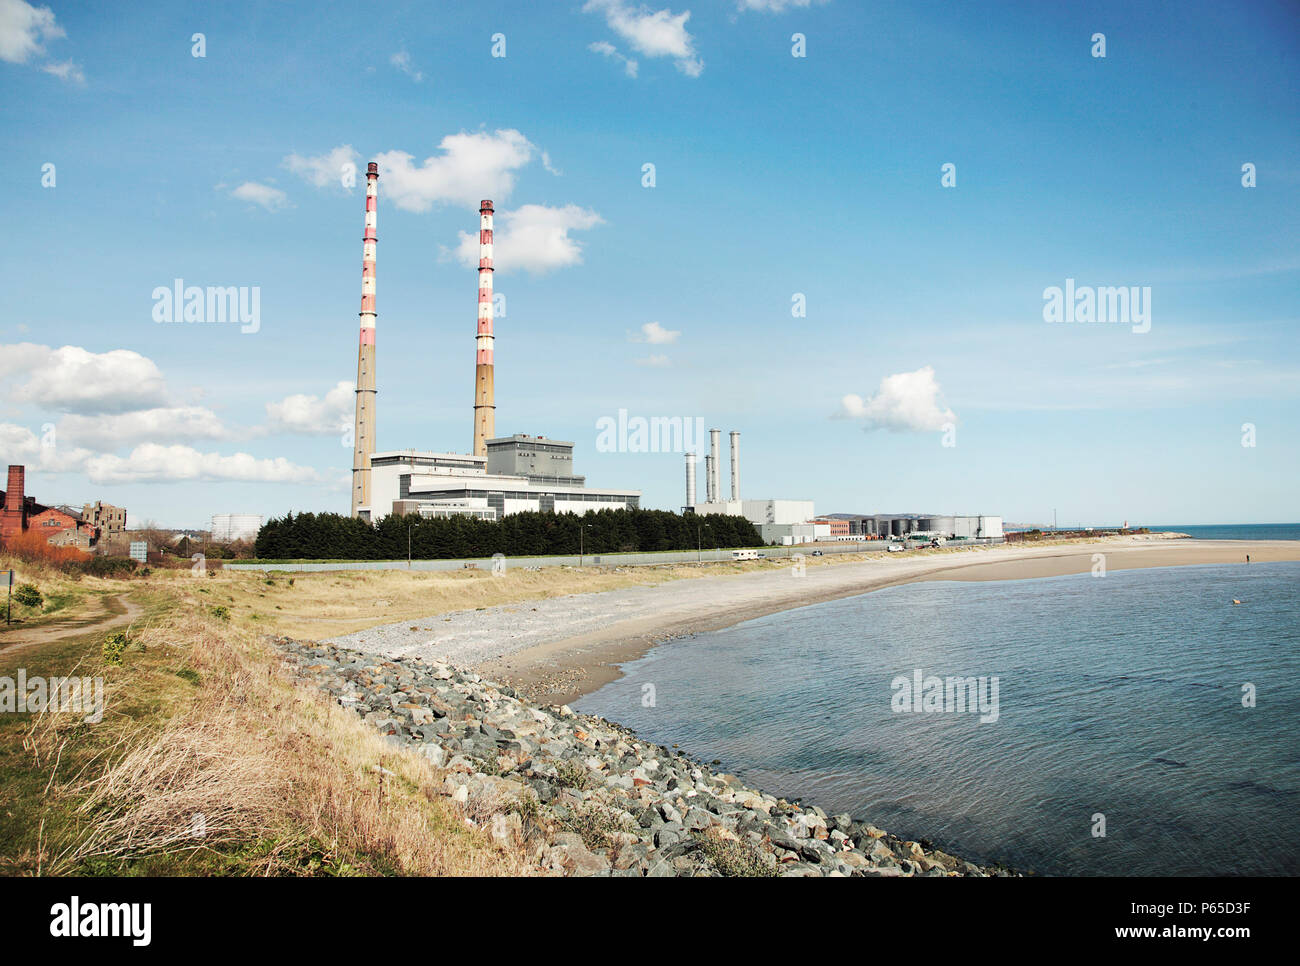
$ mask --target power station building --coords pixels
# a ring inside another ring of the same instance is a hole
[[[640,503],[640,490],[589,488],[573,470],[573,442],[521,434],[495,437],[493,294],[494,256],[492,201],[481,201],[480,222],[472,449],[469,454],[406,450],[376,451],[376,307],[375,302],[378,183],[378,165],[368,164],[364,236],[351,515],[374,522],[392,513],[435,517],[466,516],[491,521],[522,511],[585,513],[589,510],[638,508]]]
[[[709,430],[710,441],[709,451],[705,457],[705,501],[696,502],[696,454],[686,453],[686,499],[683,512],[702,514],[719,514],[744,517],[754,524],[764,542],[768,544],[792,544],[812,542],[817,536],[813,522],[814,502],[810,500],[767,499],[747,500],[740,498],[739,431],[730,431],[730,476],[729,499],[722,496],[720,476],[720,430]]]
[[[435,517],[465,515],[490,520],[523,511],[584,513],[589,510],[639,508],[640,492],[585,487],[585,477],[572,475],[572,442],[553,440],[543,436],[518,435],[485,441],[487,456],[407,451],[376,453],[370,456],[375,509],[386,506],[390,512]],[[387,515],[376,511],[374,519]]]

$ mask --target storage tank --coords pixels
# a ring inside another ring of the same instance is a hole
[[[893,518],[890,522],[890,532],[895,536],[903,536],[907,531],[907,520],[903,518]]]

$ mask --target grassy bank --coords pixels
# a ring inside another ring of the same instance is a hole
[[[0,719],[0,874],[260,874],[321,875],[378,874],[528,874],[534,870],[515,842],[498,842],[466,822],[463,807],[442,796],[443,773],[412,752],[395,750],[373,729],[312,689],[297,686],[281,673],[280,655],[263,639],[257,621],[234,600],[260,599],[251,578],[199,580],[165,573],[130,581],[88,581],[82,592],[123,594],[140,608],[117,666],[106,660],[103,630],[20,647],[12,637],[0,639],[0,675],[103,677],[106,699],[102,722],[87,724],[82,713],[7,713]],[[33,573],[33,582],[53,590],[63,578]]]

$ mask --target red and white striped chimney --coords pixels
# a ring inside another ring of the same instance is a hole
[[[378,166],[376,162],[369,162],[367,172],[365,219],[364,225],[362,283],[354,432],[354,454],[351,515],[355,517],[365,513],[371,516],[371,455],[375,450],[375,399],[376,393],[375,370],[375,302],[377,223],[377,196]]]
[[[480,246],[474,419],[473,455],[486,456],[486,441],[495,436],[493,298],[493,205],[491,200],[482,200],[480,210]]]

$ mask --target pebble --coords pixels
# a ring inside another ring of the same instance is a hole
[[[419,753],[447,776],[435,790],[478,817],[497,843],[522,846],[543,873],[564,875],[689,876],[745,875],[894,877],[899,876],[1005,876],[1014,874],[1000,867],[986,868],[892,835],[846,814],[828,816],[823,809],[777,799],[670,748],[647,743],[628,730],[598,717],[577,714],[567,707],[538,707],[521,700],[517,693],[439,660],[410,656],[385,658],[335,645],[275,638],[289,669],[371,724],[393,744]]]

